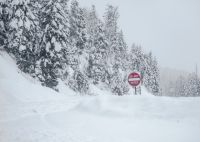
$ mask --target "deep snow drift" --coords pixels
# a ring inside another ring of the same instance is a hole
[[[141,96],[137,96],[131,95],[122,97],[109,95],[109,92],[101,90],[94,86],[91,86],[91,90],[93,94],[100,94],[96,96],[82,96],[78,95],[69,89],[62,86],[62,93],[58,93],[48,88],[43,87],[34,80],[20,72],[17,68],[14,61],[4,52],[0,52],[0,142],[148,142],[200,142],[200,98],[180,98],[158,97],[153,96],[144,90]]]

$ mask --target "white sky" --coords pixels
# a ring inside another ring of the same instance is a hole
[[[119,22],[119,27],[123,30],[126,42],[130,46],[134,43],[142,46],[144,50],[148,51],[152,51],[157,58],[159,62],[160,66],[173,68],[188,71],[194,71],[196,62],[200,68],[200,0],[79,0],[81,5],[82,6],[89,7],[93,4],[95,5],[98,13],[101,17],[104,14],[105,8],[107,4],[111,4],[115,6],[118,6],[120,15]]]

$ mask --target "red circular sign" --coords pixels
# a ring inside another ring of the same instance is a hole
[[[134,72],[130,74],[129,73],[128,80],[129,84],[134,87],[138,86],[140,84],[141,80],[140,81],[141,78],[139,73],[135,72]]]

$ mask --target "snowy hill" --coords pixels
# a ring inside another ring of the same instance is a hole
[[[153,96],[144,90],[141,96],[136,96],[132,95],[119,97],[121,96],[108,95],[108,92],[92,87],[93,92],[100,95],[94,96],[80,96],[67,88],[63,88],[63,93],[58,93],[48,88],[43,87],[31,78],[21,73],[17,68],[14,61],[6,53],[0,52],[0,138],[0,142],[148,142],[200,142],[200,98],[180,98],[158,97]]]

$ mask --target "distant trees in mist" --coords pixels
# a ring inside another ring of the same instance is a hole
[[[186,97],[191,97],[200,96],[200,79],[196,73],[191,73],[187,75],[184,75],[186,76],[181,75],[176,79],[174,80],[169,82],[167,86],[164,86],[166,91],[164,92],[163,93],[168,96]]]

